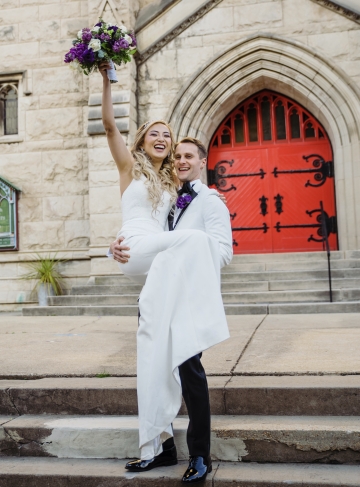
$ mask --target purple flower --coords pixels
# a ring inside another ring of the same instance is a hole
[[[129,47],[129,43],[123,38],[121,38],[113,43],[113,47],[112,48],[114,52],[118,52],[122,49],[128,49]]]
[[[102,26],[102,22],[98,22],[98,23],[94,25],[100,27]]]
[[[134,48],[137,44],[136,38],[134,33],[133,32],[129,33],[129,34],[132,39],[132,45]]]
[[[100,36],[100,39],[103,41],[108,41],[110,38],[110,36],[106,34],[102,33]]]
[[[88,48],[87,44],[79,43],[70,49],[70,50],[65,56],[64,62],[69,63],[76,59],[82,64],[92,64],[95,60],[95,54],[93,50]]]
[[[82,40],[87,43],[91,41],[92,36],[91,32],[89,28],[84,28],[82,31]]]
[[[182,209],[189,205],[192,200],[192,199],[191,195],[187,194],[185,194],[180,196],[179,196],[176,202],[176,204],[177,208]]]
[[[109,30],[113,30],[115,33],[118,29],[118,27],[116,26],[112,26],[108,28],[108,32]]]

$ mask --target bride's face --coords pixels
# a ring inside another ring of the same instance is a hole
[[[170,131],[164,124],[158,123],[150,127],[145,136],[143,144],[143,148],[148,155],[154,163],[161,162],[166,158],[170,151],[172,142],[171,137]]]

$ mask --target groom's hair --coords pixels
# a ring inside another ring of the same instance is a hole
[[[198,150],[199,156],[202,159],[207,158],[207,150],[204,144],[198,139],[190,137],[185,137],[175,144],[175,149],[179,144],[184,143],[191,143],[197,146]]]

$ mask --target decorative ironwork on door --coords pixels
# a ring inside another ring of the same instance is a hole
[[[208,182],[226,195],[231,216],[235,253],[301,251],[322,250],[321,219],[319,201],[323,202],[329,241],[332,250],[337,249],[337,232],[334,179],[334,168],[331,144],[323,127],[308,111],[292,100],[271,91],[263,91],[243,102],[230,113],[219,127],[211,141],[209,155]]]

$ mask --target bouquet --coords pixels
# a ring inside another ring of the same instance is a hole
[[[84,28],[78,32],[77,37],[73,42],[73,47],[66,53],[64,62],[69,64],[72,68],[88,75],[97,70],[99,62],[104,61],[109,62],[111,69],[107,72],[110,82],[116,83],[117,79],[115,71],[115,64],[119,65],[131,61],[131,56],[135,54],[136,50],[136,39],[134,33],[127,30],[124,25],[117,26],[106,23],[101,19],[92,29]]]

